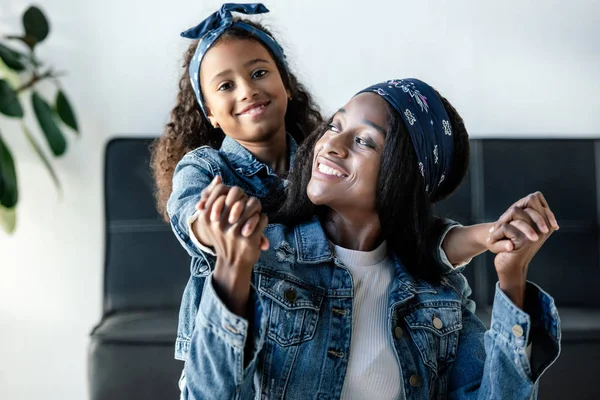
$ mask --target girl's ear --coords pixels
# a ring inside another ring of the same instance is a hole
[[[288,100],[292,100],[292,97],[290,89],[286,89],[286,92]]]
[[[211,111],[209,107],[205,105],[205,109],[207,117],[211,125],[215,128],[219,128],[219,126],[218,122],[214,116],[213,116]]]

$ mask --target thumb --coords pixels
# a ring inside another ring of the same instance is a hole
[[[514,246],[511,240],[505,239],[504,240],[500,240],[493,243],[494,244],[489,244],[488,250],[495,254],[503,252],[511,252],[514,248]]]

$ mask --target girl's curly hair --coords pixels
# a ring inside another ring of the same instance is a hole
[[[151,162],[155,183],[155,196],[158,210],[165,220],[169,220],[166,210],[166,204],[172,190],[172,180],[175,168],[177,164],[187,152],[204,145],[218,149],[224,138],[222,130],[213,128],[203,113],[197,102],[188,74],[189,64],[194,55],[198,41],[194,41],[188,48],[184,55],[183,72],[179,82],[179,91],[175,106],[171,112],[169,121],[166,125],[163,134],[154,141],[151,147]],[[271,54],[276,63],[285,86],[291,93],[292,100],[289,101],[285,117],[286,130],[299,144],[319,126],[322,121],[322,116],[311,94],[283,64]],[[220,36],[217,42],[225,40],[255,40],[262,44],[254,35],[245,30],[232,26]],[[245,19],[236,19],[272,35],[263,25]]]

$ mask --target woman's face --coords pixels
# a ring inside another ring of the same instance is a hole
[[[376,206],[376,190],[385,138],[388,127],[389,115],[387,103],[377,94],[363,93],[354,97],[342,108],[337,111],[328,129],[315,145],[311,179],[307,188],[308,197],[314,204],[327,206],[339,212],[377,213]]]

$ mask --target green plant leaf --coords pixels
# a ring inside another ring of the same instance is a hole
[[[52,166],[49,159],[46,156],[42,150],[41,146],[39,144],[31,134],[27,127],[23,122],[22,128],[27,139],[33,148],[37,155],[38,155],[48,171],[57,189],[60,194],[62,191],[61,186],[57,175]]]
[[[21,71],[26,68],[21,62],[22,55],[19,53],[1,44],[0,45],[0,58],[7,66],[13,70],[17,71]]]
[[[31,99],[34,110],[40,126],[54,155],[59,156],[65,153],[67,147],[67,143],[63,134],[54,119],[52,110],[46,101],[39,96],[37,92],[33,91]]]
[[[18,198],[18,192],[16,171],[12,155],[0,136],[0,205],[6,208],[12,208],[17,204]]]
[[[16,207],[10,208],[6,208],[0,205],[0,225],[4,229],[6,233],[11,234],[14,232],[16,225]]]
[[[28,9],[27,9],[23,15],[23,23],[26,35],[35,38],[36,42],[38,43],[44,40],[48,36],[49,32],[49,26],[48,21],[41,10],[34,6],[32,6]]]
[[[56,103],[56,109],[57,113],[63,122],[77,133],[78,133],[78,127],[75,115],[73,110],[65,94],[60,89],[57,94]]]
[[[5,36],[7,40],[8,39],[14,40],[18,40],[22,42],[28,46],[32,51],[38,41],[35,37],[29,35],[25,36],[7,35],[9,36]]]
[[[4,79],[0,79],[0,113],[4,114],[11,117],[23,117],[23,110],[19,101],[18,97],[16,93],[8,84]]]

